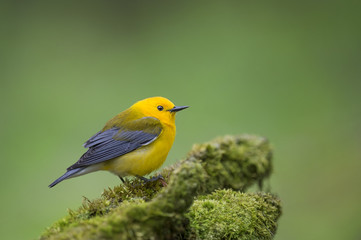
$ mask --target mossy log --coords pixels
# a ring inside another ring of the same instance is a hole
[[[226,136],[204,144],[195,145],[185,160],[161,172],[169,186],[163,187],[162,181],[152,182],[143,185],[138,179],[127,180],[125,184],[104,191],[101,197],[92,201],[84,199],[83,204],[78,210],[74,211],[69,210],[69,214],[46,230],[40,239],[273,239],[277,226],[277,220],[281,214],[280,200],[274,195],[262,193],[243,193],[247,188],[255,183],[260,183],[271,174],[272,166],[272,153],[269,143],[265,138],[247,135],[240,136]]]

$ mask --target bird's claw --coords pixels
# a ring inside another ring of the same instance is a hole
[[[149,179],[146,178],[141,176],[136,176],[144,182],[144,184],[146,184],[152,182],[157,181],[159,180],[163,186],[163,187],[167,186],[167,182],[166,184],[165,180],[162,175],[158,175],[158,176],[153,177]]]

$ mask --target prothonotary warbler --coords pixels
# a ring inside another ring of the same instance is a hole
[[[106,123],[103,129],[90,138],[83,146],[89,149],[81,156],[79,160],[68,168],[66,173],[49,185],[51,187],[66,179],[75,177],[99,170],[106,170],[118,175],[124,183],[123,177],[131,175],[139,177],[147,181],[143,176],[157,169],[163,164],[174,141],[176,131],[175,120],[175,113],[188,107],[189,106],[175,106],[172,102],[165,98],[161,97],[152,97],[137,102],[129,108],[115,116]]]

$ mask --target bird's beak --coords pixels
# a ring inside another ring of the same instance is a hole
[[[173,108],[168,110],[168,111],[173,112],[177,112],[184,109],[188,108],[190,106],[174,106]]]

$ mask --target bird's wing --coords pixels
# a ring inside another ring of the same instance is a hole
[[[83,154],[78,161],[67,169],[68,170],[91,165],[106,161],[120,156],[135,150],[141,147],[149,144],[158,138],[162,131],[162,125],[158,119],[151,117],[145,117],[127,123],[120,127],[113,127],[104,131],[100,131],[88,140],[83,146],[89,148],[87,152]]]

